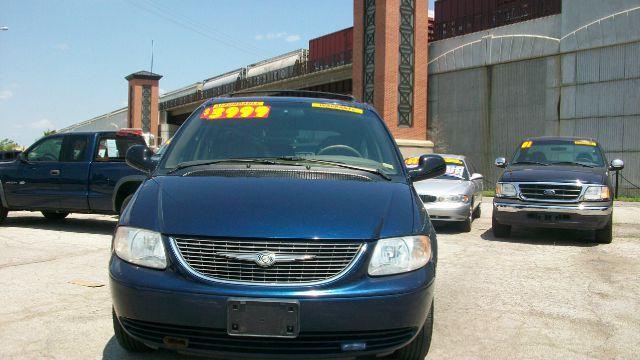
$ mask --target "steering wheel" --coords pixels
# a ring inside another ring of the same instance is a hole
[[[362,157],[361,153],[352,147],[347,145],[338,144],[336,145],[332,145],[325,147],[318,152],[317,155],[322,155],[332,151],[334,152],[343,153],[350,153],[347,156],[355,155],[357,157]]]
[[[41,161],[57,161],[56,157],[52,154],[48,153],[44,153],[39,159]]]

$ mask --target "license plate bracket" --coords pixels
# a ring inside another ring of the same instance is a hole
[[[270,337],[291,338],[297,337],[299,333],[299,302],[295,300],[265,299],[254,299],[232,298],[227,301],[227,331],[229,335],[234,336]]]

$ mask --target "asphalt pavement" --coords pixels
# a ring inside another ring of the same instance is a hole
[[[640,203],[618,203],[614,212],[614,242],[607,245],[595,244],[592,233],[582,232],[515,228],[511,238],[495,239],[490,230],[491,203],[486,201],[482,204],[483,216],[474,222],[472,232],[460,233],[454,225],[437,226],[439,245],[439,260],[436,289],[435,327],[429,359],[637,359],[640,355],[640,215]],[[49,222],[40,213],[11,212],[5,223],[0,226],[0,282],[2,289],[0,300],[0,359],[198,359],[163,351],[131,356],[119,347],[113,336],[107,266],[109,257],[111,236],[117,220],[114,216],[72,214],[62,222]]]

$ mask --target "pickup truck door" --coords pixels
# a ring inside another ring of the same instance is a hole
[[[89,210],[88,197],[88,188],[90,161],[92,151],[91,138],[87,135],[66,135],[62,145],[60,174],[58,176],[58,186],[59,208],[65,210]]]
[[[59,205],[58,189],[61,166],[60,158],[63,140],[63,136],[55,136],[42,139],[29,148],[24,155],[24,161],[16,161],[15,177],[6,179],[4,185],[6,200],[10,208],[27,209],[57,209]]]
[[[132,177],[139,177],[141,181],[144,177],[143,173],[127,165],[125,161],[125,156],[128,149],[134,145],[145,145],[144,138],[137,136],[110,134],[102,134],[98,140],[97,150],[93,155],[89,176],[89,205],[91,210],[98,211],[114,211],[114,206],[113,201],[117,183],[124,179]]]

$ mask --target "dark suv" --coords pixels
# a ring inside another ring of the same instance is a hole
[[[509,237],[512,225],[520,225],[536,227],[595,230],[597,242],[608,243],[612,242],[612,213],[613,209],[612,190],[609,171],[620,171],[624,166],[623,161],[615,159],[608,165],[604,153],[595,139],[560,137],[541,137],[524,140],[509,164],[504,158],[496,158],[496,166],[505,169],[498,181],[493,206],[492,229],[496,237]]]
[[[110,268],[114,331],[121,346],[133,352],[162,347],[180,352],[244,358],[343,358],[397,353],[398,359],[423,359],[429,348],[433,323],[433,295],[437,256],[436,234],[411,182],[442,175],[447,167],[440,156],[422,156],[418,168],[407,171],[397,146],[379,115],[370,106],[354,102],[302,97],[215,98],[200,106],[179,130],[161,158],[155,161],[146,147],[133,147],[126,156],[129,164],[150,174],[121,216],[114,238]]]

